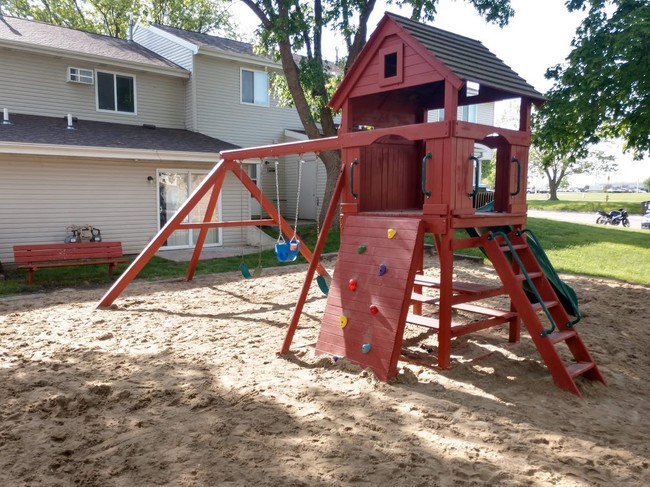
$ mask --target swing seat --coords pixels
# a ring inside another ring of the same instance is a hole
[[[278,262],[292,262],[296,260],[299,253],[300,241],[293,237],[290,241],[279,241],[275,246],[275,251]]]
[[[245,262],[241,262],[239,266],[240,271],[241,273],[244,278],[249,279],[253,277],[250,272],[249,268]]]
[[[329,286],[325,277],[321,275],[318,275],[316,279],[319,288],[324,295],[327,296],[329,291]]]

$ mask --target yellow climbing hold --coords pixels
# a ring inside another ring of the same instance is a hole
[[[387,230],[387,235],[389,239],[390,239],[394,238],[397,233],[396,229],[390,228]]]
[[[341,329],[344,329],[348,323],[348,319],[347,316],[343,315],[341,316],[340,317],[340,325]]]

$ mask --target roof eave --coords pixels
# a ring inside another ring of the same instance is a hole
[[[76,157],[110,159],[125,159],[137,161],[157,161],[211,163],[217,163],[220,159],[219,152],[196,152],[149,149],[137,149],[68,145],[46,144],[38,144],[11,142],[0,142],[0,154],[51,157],[64,157],[71,158]]]
[[[254,64],[268,68],[281,70],[282,68],[281,64],[258,56],[242,54],[238,54],[211,46],[199,46],[198,53],[208,56],[223,59]]]
[[[70,58],[75,61],[82,61],[105,64],[142,71],[187,79],[190,77],[190,72],[180,67],[168,66],[170,67],[148,65],[148,64],[116,59],[111,57],[95,55],[91,55],[68,50],[43,46],[33,45],[7,40],[0,40],[0,47],[39,54],[44,54]]]

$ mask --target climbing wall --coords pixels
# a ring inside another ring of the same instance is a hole
[[[316,346],[316,354],[326,353],[337,356],[343,356],[364,367],[370,367],[380,379],[386,380],[396,375],[406,317],[408,311],[415,272],[422,257],[423,245],[423,225],[419,218],[402,218],[350,216],[345,221],[338,257]]]

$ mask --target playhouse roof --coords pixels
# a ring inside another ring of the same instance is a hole
[[[352,84],[356,69],[363,70],[364,54],[373,52],[382,39],[382,29],[389,23],[395,25],[402,38],[417,42],[436,60],[442,63],[460,80],[477,82],[482,86],[486,86],[507,94],[529,98],[535,102],[543,102],[546,98],[508,66],[479,41],[411,20],[387,11],[366,45],[332,99],[331,104],[337,108],[340,107],[340,101],[351,88],[346,81],[349,77]]]

